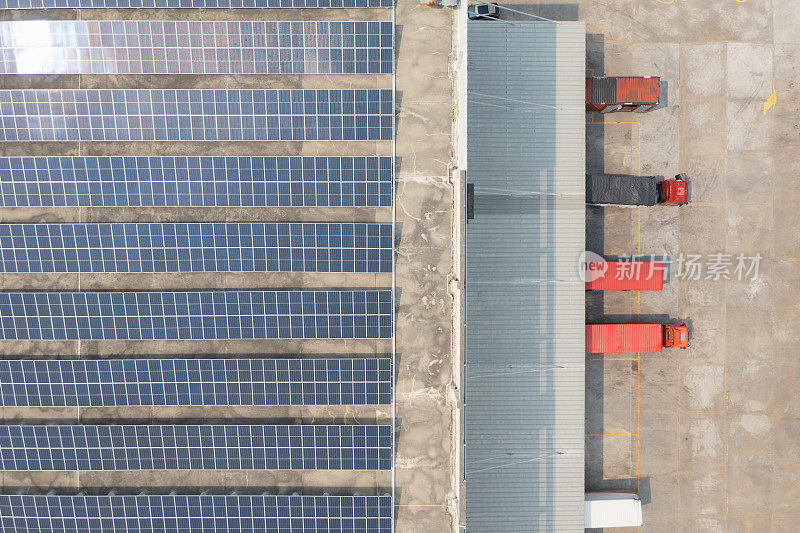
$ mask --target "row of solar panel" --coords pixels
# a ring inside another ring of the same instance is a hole
[[[115,207],[124,206],[209,206],[269,206],[292,207],[319,206],[390,206],[392,199],[391,157],[176,157],[0,157],[0,207],[55,206]]]
[[[0,360],[0,405],[21,407],[60,406],[229,406],[248,405],[261,406],[284,405],[388,405],[391,400],[391,360],[387,358],[360,359],[149,359],[93,360]]]
[[[373,74],[392,73],[392,22],[264,21],[119,21],[74,21],[0,21],[0,74],[320,74]]]
[[[391,89],[338,89],[316,90],[288,89],[284,90],[270,89],[191,90],[187,89],[59,89],[55,90],[0,90],[0,141],[299,141],[322,140],[391,140],[393,119]]]
[[[65,425],[0,425],[0,457],[4,471],[41,471],[186,470],[210,469],[219,470],[388,470],[391,466],[391,425]]]
[[[140,224],[0,224],[0,272],[20,273],[80,272],[84,273],[113,272],[390,272],[392,268],[392,243],[391,224],[341,223],[166,223]]]
[[[387,8],[393,5],[392,0],[0,0],[0,9],[37,9],[60,8],[204,8],[208,9],[221,8]]]
[[[7,533],[165,533],[247,533],[289,531],[301,533],[391,533],[392,496],[300,496],[238,495],[222,496],[200,495],[84,496],[54,496],[0,495],[0,532]]]
[[[0,339],[11,340],[30,339],[34,340],[169,339],[273,339],[390,338],[392,334],[392,295],[390,290],[328,291],[203,291],[181,292],[32,292],[0,293]]]

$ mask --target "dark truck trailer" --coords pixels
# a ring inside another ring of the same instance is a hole
[[[620,174],[592,174],[586,176],[586,204],[629,206],[653,206],[658,204],[669,205],[681,205],[687,203],[687,185],[683,174],[676,175],[674,179],[667,179],[662,176],[639,176]]]
[[[604,113],[620,111],[647,112],[660,104],[660,77],[600,77],[600,78],[586,78],[586,111],[599,111]]]
[[[684,349],[689,346],[688,337],[688,327],[684,324],[662,324],[652,323],[646,324],[627,323],[623,324],[585,324],[585,345],[586,353],[654,353],[661,352],[663,348],[680,348]]]

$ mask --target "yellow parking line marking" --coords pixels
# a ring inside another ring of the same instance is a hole
[[[639,493],[641,476],[641,440],[639,434],[641,430],[640,423],[640,364],[637,364],[636,374],[637,382],[637,432],[636,436],[637,442],[637,494]]]
[[[638,362],[636,370],[637,390],[637,434],[621,434],[587,435],[588,436],[625,436],[636,437],[637,441],[637,494],[640,490],[641,468],[641,440],[639,434],[641,429],[640,420],[640,380],[641,354],[637,354],[636,358],[591,358],[588,360],[615,361],[620,361],[625,360]],[[637,127],[637,175],[641,177],[641,122],[637,121],[600,122],[594,122],[594,114],[591,121],[586,124],[635,124]],[[637,207],[637,253],[641,255],[641,207]],[[641,292],[637,290],[637,314],[640,314],[640,298]],[[663,4],[672,4],[675,0],[665,1],[656,0]]]

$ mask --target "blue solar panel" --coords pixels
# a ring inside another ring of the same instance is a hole
[[[387,358],[365,358],[360,359],[179,359],[65,360],[0,360],[0,405],[21,407],[36,406],[207,406],[248,405],[260,406],[277,405],[388,405],[391,400],[391,360]]]
[[[342,223],[164,223],[142,224],[0,224],[0,273],[27,273],[78,272],[84,273],[217,272],[392,272],[392,224]]]
[[[206,291],[184,292],[46,292],[0,293],[0,339],[13,340],[29,339],[40,340],[81,339],[85,340],[116,339],[215,339],[391,338],[392,333],[392,298],[390,290],[356,290],[352,291]]]
[[[0,452],[4,471],[28,471],[209,470],[388,470],[391,466],[391,426],[385,425],[68,425],[0,425]]]
[[[131,206],[297,206],[390,206],[392,201],[392,166],[390,157],[166,157],[0,157],[0,206],[10,207],[45,206],[88,206],[108,207]]]
[[[391,140],[393,126],[392,93],[391,89],[334,89],[330,90],[274,89],[93,89],[27,90],[0,90],[0,141],[240,141]]]
[[[68,20],[50,21],[34,20],[0,21],[0,74],[326,74],[391,74],[393,27],[392,22],[370,21],[252,21]]]
[[[44,496],[0,495],[0,532],[8,533],[207,533],[390,533],[392,529],[392,496],[253,496],[245,495],[223,496],[200,495],[196,496],[175,495],[111,496]]]
[[[56,8],[382,8],[387,8],[393,5],[392,0],[0,0],[0,9],[33,9]]]

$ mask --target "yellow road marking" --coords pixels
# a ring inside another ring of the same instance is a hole
[[[637,209],[637,254],[641,254],[641,205]],[[637,171],[639,176],[641,177],[641,123],[637,123],[638,126],[637,145],[638,170]],[[637,291],[637,304],[640,296],[640,291]]]
[[[637,432],[636,436],[637,442],[637,495],[640,490],[641,468],[641,440],[639,435],[641,430],[640,423],[640,361],[637,365],[636,373],[637,383]],[[638,308],[637,313],[638,315]]]
[[[776,101],[776,93],[774,89],[774,87],[772,93],[764,103],[763,106],[763,114],[766,115],[768,110],[772,108],[775,105]]]

